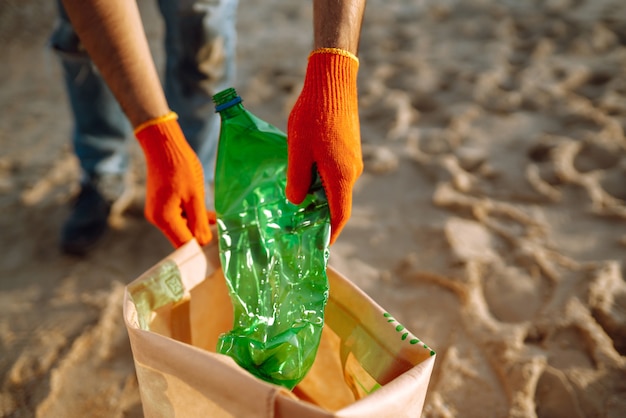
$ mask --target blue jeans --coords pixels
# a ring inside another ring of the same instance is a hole
[[[215,113],[211,97],[222,89],[233,86],[235,75],[236,11],[238,0],[156,0],[165,23],[165,77],[164,88],[170,108],[179,115],[179,122],[187,140],[201,160],[207,184],[212,183],[219,130],[219,115]],[[129,159],[127,138],[132,137],[132,128],[114,97],[84,50],[59,0],[59,21],[51,37],[51,47],[59,55],[63,70],[67,92],[74,119],[73,146],[84,174],[90,177],[106,174],[121,174],[127,170]]]

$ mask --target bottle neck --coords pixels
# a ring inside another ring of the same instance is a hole
[[[228,107],[222,108],[218,110],[216,109],[222,119],[228,119],[233,117],[243,112],[244,108],[240,100],[238,103],[234,104],[230,104]]]
[[[226,119],[234,116],[244,110],[241,97],[239,96],[234,88],[229,88],[215,95],[213,98],[215,105],[216,110],[220,115],[222,119]]]

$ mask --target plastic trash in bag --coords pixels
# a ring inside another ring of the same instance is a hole
[[[308,196],[300,205],[293,205],[285,196],[287,153],[286,134],[255,116],[243,107],[241,99],[231,87],[215,95],[214,101],[221,118],[221,126],[215,175],[215,204],[217,216],[221,262],[234,309],[234,322],[232,330],[220,336],[217,351],[231,357],[241,366],[258,377],[291,389],[302,380],[313,364],[320,341],[324,322],[324,311],[328,296],[328,281],[326,273],[330,232],[330,221],[328,204],[318,175]]]

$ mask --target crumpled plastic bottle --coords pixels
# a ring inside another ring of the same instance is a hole
[[[286,134],[255,116],[243,107],[241,99],[232,87],[217,94],[213,98],[221,118],[221,126],[215,174],[215,205],[217,216],[220,256],[234,311],[233,329],[219,337],[217,351],[230,356],[241,366],[259,378],[291,389],[302,380],[312,365],[319,346],[324,320],[324,310],[328,296],[328,282],[326,268],[329,254],[330,218],[327,200],[318,175],[306,199],[299,205],[290,204],[285,195],[287,155]]]

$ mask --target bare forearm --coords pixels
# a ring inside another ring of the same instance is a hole
[[[314,46],[316,49],[325,47],[340,48],[348,51],[356,55],[357,53],[362,20],[365,6],[365,0],[314,0],[313,10],[314,12]]]
[[[169,110],[147,42],[135,0],[63,0],[65,8],[82,43],[121,105],[133,126],[136,126],[146,121],[166,114]]]

